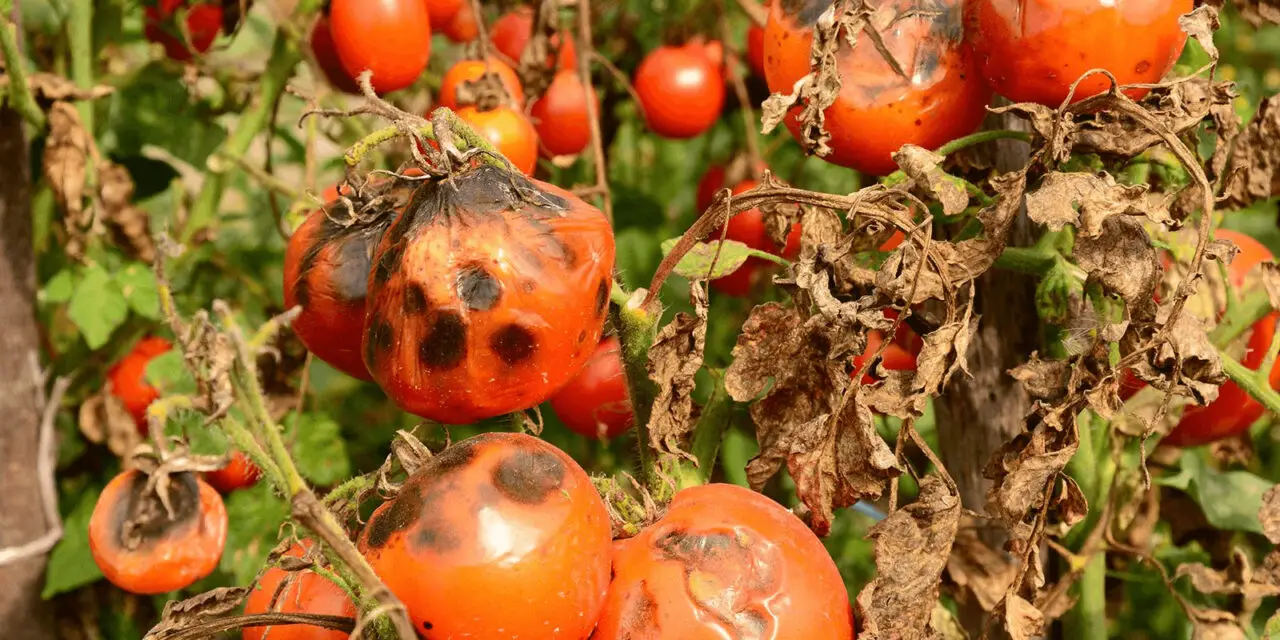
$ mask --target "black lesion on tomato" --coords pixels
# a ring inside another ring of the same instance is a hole
[[[462,267],[458,273],[456,281],[456,291],[461,301],[472,311],[487,311],[498,304],[502,296],[502,283],[482,266],[473,264]]]
[[[417,518],[407,536],[411,551],[419,554],[427,552],[442,554],[457,548],[461,544],[461,540],[448,520],[442,508],[442,502],[449,496],[457,496],[458,487],[453,482],[442,486],[437,482],[431,482],[424,478],[421,493],[417,500]]]
[[[407,530],[417,522],[423,513],[423,501],[424,493],[420,482],[407,481],[402,487],[398,495],[385,510],[374,515],[366,526],[367,535],[366,542],[370,548],[379,549],[386,545],[393,535]]]
[[[537,349],[536,338],[528,329],[516,324],[510,324],[494,332],[490,340],[490,346],[497,356],[508,366],[515,366],[531,358]]]
[[[662,551],[667,559],[678,560],[688,565],[694,565],[699,564],[709,557],[729,549],[734,545],[733,536],[727,533],[705,533],[701,534],[689,532],[681,529],[676,529],[664,534],[653,541],[653,546]]]
[[[797,25],[803,27],[810,27],[816,24],[818,19],[831,5],[834,0],[781,0],[782,15],[793,17]]]
[[[496,464],[492,473],[492,482],[495,488],[512,501],[523,504],[539,504],[545,501],[551,493],[561,488],[566,471],[564,464],[554,452],[524,448],[520,448],[508,455]]]
[[[419,361],[429,369],[442,370],[452,369],[462,362],[467,352],[467,329],[460,315],[455,311],[444,311],[437,314],[427,335],[419,344]]]
[[[632,637],[645,638],[658,636],[661,632],[658,619],[657,604],[645,580],[640,580],[636,588],[635,594],[627,598],[623,610],[620,615],[620,625],[623,639]]]
[[[597,316],[603,315],[607,308],[607,304],[609,300],[610,287],[608,279],[602,279],[597,288],[595,301],[596,307],[596,312]]]
[[[484,165],[453,176],[447,180],[426,180],[416,191],[406,210],[406,216],[415,229],[443,220],[451,221],[473,215],[484,215],[510,210],[532,209],[531,213],[559,215],[567,209],[568,203],[565,199],[541,189],[522,174],[490,165]]]
[[[368,333],[365,337],[363,345],[365,349],[364,358],[367,366],[371,367],[377,362],[379,355],[390,351],[394,344],[394,329],[390,323],[375,314],[370,320]]]
[[[371,258],[367,243],[369,238],[361,234],[351,236],[339,241],[334,259],[335,266],[330,277],[334,293],[341,299],[350,302],[363,301],[367,294],[368,280]]]
[[[404,297],[403,306],[404,312],[408,315],[417,315],[426,311],[428,307],[428,300],[425,291],[421,285],[413,282],[408,282],[404,288]]]
[[[546,241],[545,244],[546,253],[558,261],[567,269],[573,269],[578,263],[578,256],[575,249],[556,234],[553,232],[545,234]]]
[[[116,541],[122,549],[129,549],[129,538],[142,542],[142,546],[165,537],[180,528],[192,524],[200,515],[200,489],[194,473],[186,472],[171,474],[168,479],[168,494],[175,517],[170,520],[156,492],[147,490],[148,475],[136,471],[123,489],[111,513],[110,525]],[[132,521],[133,525],[129,531],[127,525]]]

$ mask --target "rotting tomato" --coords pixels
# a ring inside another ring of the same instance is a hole
[[[537,162],[538,152],[538,137],[534,126],[524,114],[508,106],[501,105],[489,110],[481,110],[474,106],[462,107],[456,111],[458,117],[469,124],[481,136],[488,140],[519,170],[526,175],[532,175]]]
[[[634,87],[649,128],[660,136],[679,139],[695,137],[709,129],[721,115],[724,101],[724,79],[720,66],[712,63],[702,43],[687,43],[680,46],[662,46],[647,54],[635,72]]]
[[[261,471],[242,451],[233,452],[227,465],[221,469],[204,473],[205,481],[222,493],[229,493],[236,490],[251,487],[259,480]]]
[[[490,56],[487,60],[462,60],[453,65],[443,77],[439,94],[439,105],[457,111],[461,103],[457,92],[464,84],[478,80],[487,72],[496,75],[507,94],[509,105],[522,106],[525,98],[519,77],[511,67],[494,56]],[[467,104],[474,103],[474,100],[468,100]]]
[[[474,41],[479,35],[478,20],[469,2],[463,2],[461,7],[451,20],[441,26],[440,30],[447,38],[456,43],[464,43]],[[438,24],[433,21],[433,25]]]
[[[120,588],[138,594],[157,594],[184,588],[211,573],[217,566],[223,551],[227,530],[227,514],[222,499],[216,490],[191,472],[172,473],[168,477],[168,493],[173,512],[171,520],[155,491],[148,491],[148,476],[137,470],[129,470],[121,473],[110,481],[99,496],[89,522],[89,549],[95,562],[110,582]]]
[[[425,2],[431,25],[446,25],[450,23],[464,7],[470,5],[470,0],[425,0]]]
[[[223,10],[220,4],[201,2],[189,5],[187,0],[159,0],[158,4],[146,6],[145,12],[144,34],[149,41],[161,44],[170,59],[181,62],[186,62],[192,60],[192,54],[182,36],[182,32],[173,20],[178,10],[185,7],[186,13],[186,30],[190,37],[190,47],[201,54],[209,50],[221,29],[223,18]]]
[[[514,63],[519,63],[526,47],[531,39],[534,26],[534,16],[531,8],[524,4],[508,12],[495,21],[489,32],[491,42],[496,49]],[[566,30],[552,36],[549,43],[552,49],[559,47],[557,69],[571,69],[576,67],[577,62],[576,45],[571,35]],[[548,69],[553,64],[549,57],[547,63]]]
[[[543,96],[531,105],[531,114],[541,145],[552,155],[575,155],[585,150],[591,142],[590,120],[587,109],[588,92],[592,101],[597,100],[594,88],[580,80],[579,74],[574,70],[564,70],[558,72]]]
[[[743,243],[749,248],[768,252],[788,258],[792,258],[799,253],[802,226],[798,223],[792,224],[785,247],[779,247],[769,236],[765,226],[764,215],[759,209],[750,209],[742,212],[729,219],[724,232],[724,239]],[[741,267],[727,275],[711,280],[710,285],[718,291],[727,295],[742,297],[750,293],[754,280],[754,274],[768,268],[772,263],[752,255]],[[753,179],[746,179],[731,189],[733,194],[738,194],[754,188],[760,183]],[[720,239],[720,232],[716,231],[707,239],[713,241]]]
[[[360,93],[360,88],[357,82],[346,70],[337,54],[328,17],[323,15],[314,22],[309,39],[310,46],[318,64],[330,85],[342,91],[355,94]]]
[[[634,420],[620,350],[620,343],[616,337],[608,336],[600,343],[581,371],[554,395],[550,400],[551,407],[563,423],[573,431],[589,438],[606,439],[617,437],[632,427]]]
[[[677,493],[663,518],[635,537],[615,543],[613,581],[593,640],[677,638],[684,640],[716,640],[748,637],[759,640],[850,640],[853,636],[852,615],[845,587],[834,562],[817,537],[793,514],[763,495],[735,485],[713,484],[688,488]]]
[[[961,39],[962,29],[960,0],[887,0],[879,8],[897,10],[898,18],[881,34],[886,47],[902,67],[903,75],[894,70],[869,38],[861,37],[851,50],[841,34],[836,63],[842,84],[834,103],[825,110],[825,128],[830,134],[831,153],[823,158],[829,162],[875,175],[886,175],[897,168],[890,155],[908,143],[931,149],[976,130],[985,116],[991,92],[978,76],[975,56]],[[767,84],[771,91],[790,94],[796,82],[810,73],[810,56],[814,24],[833,0],[783,0],[772,4],[766,29],[764,49]],[[802,105],[795,105],[786,119],[787,127],[797,139],[803,134],[797,117]]]
[[[464,424],[541,404],[579,371],[598,344],[608,308],[615,248],[612,229],[602,213],[569,192],[502,168],[486,165],[453,175],[448,181],[423,181],[406,210],[387,231],[375,253],[369,284],[369,304],[364,333],[364,358],[375,380],[402,409],[447,424]]]
[[[264,574],[246,598],[244,609],[246,615],[274,612],[287,614],[298,613],[354,617],[357,611],[349,596],[336,584],[307,569],[294,572],[290,584],[281,588],[289,573],[278,567],[271,567]],[[306,624],[289,624],[291,625],[246,627],[242,631],[242,640],[347,640],[349,633]],[[312,541],[304,539],[290,548],[284,555],[301,559],[313,545]]]
[[[149,362],[156,357],[170,350],[172,346],[170,342],[164,338],[151,336],[139,341],[131,351],[108,370],[107,377],[112,394],[120,400],[135,422],[141,434],[146,435],[149,430],[146,415],[147,407],[160,396],[159,390],[146,382],[145,373]]]
[[[610,576],[611,527],[608,512],[587,474],[567,455],[541,440],[522,434],[486,433],[464,440],[436,455],[405,482],[396,498],[375,510],[357,543],[375,571],[405,605],[415,626],[431,638],[530,638],[583,640],[590,635],[603,603]]]
[[[418,78],[426,67],[430,56],[430,21],[426,4],[421,0],[333,0],[330,6],[330,24],[337,54],[350,77],[357,78],[366,70],[372,71],[371,85],[380,94],[407,88]]]
[[[1173,67],[1183,48],[1187,36],[1178,24],[1178,18],[1194,8],[1191,0],[983,0],[965,0],[965,38],[973,46],[981,74],[996,92],[1015,102],[1030,101],[1057,108],[1068,96],[1072,84],[1089,69],[1102,68],[1112,72],[1119,84],[1156,83]],[[1093,74],[1079,85],[1072,102],[1105,92],[1111,81],[1102,74]],[[1125,92],[1135,100],[1147,94],[1147,89],[1132,89]]]

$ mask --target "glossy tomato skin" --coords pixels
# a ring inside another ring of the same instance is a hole
[[[145,7],[145,17],[144,34],[148,40],[161,44],[170,59],[181,62],[186,62],[192,59],[192,55],[182,37],[180,28],[173,22],[178,9],[185,7],[187,28],[190,38],[191,48],[200,53],[208,51],[221,29],[223,14],[220,4],[200,2],[189,5],[188,0],[159,0],[158,4]]]
[[[114,477],[102,491],[89,521],[89,546],[92,556],[106,578],[119,588],[138,594],[157,594],[184,588],[207,576],[217,567],[226,540],[227,514],[222,499],[216,490],[192,473],[184,472],[170,475],[169,494],[176,518],[171,521],[163,515],[139,527],[137,545],[131,545],[124,528],[149,501],[155,514],[164,514],[157,497],[145,493],[148,476],[136,470],[128,470]]]
[[[678,139],[695,137],[709,129],[720,116],[724,101],[724,79],[720,66],[710,60],[702,43],[689,43],[681,46],[662,46],[649,53],[642,61],[635,74],[634,87],[650,129],[661,136]]]
[[[1119,84],[1156,83],[1175,65],[1187,38],[1177,23],[1179,16],[1193,9],[1193,0],[1125,0],[1119,3],[1108,0],[965,0],[966,38],[975,50],[981,74],[996,92],[1015,102],[1035,102],[1056,108],[1067,98],[1072,84],[1089,69],[1103,68],[1114,74]],[[1105,75],[1095,74],[1082,82],[1073,97],[1073,102],[1104,92],[1111,86]],[[1126,92],[1131,98],[1141,98],[1148,90],[1135,88]]]
[[[531,37],[534,24],[534,17],[530,7],[523,5],[508,12],[495,21],[489,32],[491,42],[496,49],[514,63],[518,64]],[[557,69],[576,69],[577,59],[575,42],[568,32],[562,32],[552,37],[550,43],[552,48],[559,47]],[[552,66],[552,61],[548,58],[547,67]]]
[[[486,433],[461,442],[440,453],[406,481],[396,499],[377,508],[357,543],[378,575],[405,605],[416,628],[427,630],[430,638],[535,638],[551,640],[586,640],[595,624],[609,584],[611,529],[607,510],[586,473],[571,458],[549,444],[524,434]]]
[[[798,518],[765,496],[735,485],[715,484],[687,488],[677,493],[664,517],[635,537],[615,544],[614,576],[594,640],[644,639],[721,640],[728,638],[752,638],[760,640],[850,640],[853,636],[850,604],[841,576],[821,542]]]
[[[591,142],[590,123],[586,102],[589,90],[591,100],[596,101],[598,113],[598,101],[593,87],[584,84],[576,70],[564,70],[557,73],[544,95],[531,106],[531,114],[541,145],[552,155],[575,155],[584,151]]]
[[[764,220],[764,215],[759,209],[751,209],[740,213],[729,219],[724,232],[725,239],[741,242],[750,248],[769,252],[789,259],[795,257],[799,252],[802,228],[799,223],[793,224],[785,247],[780,247],[769,237]],[[754,274],[770,267],[772,263],[754,256],[750,258],[738,269],[725,276],[711,280],[711,286],[722,293],[737,297],[743,297],[750,293],[754,278]],[[760,183],[753,179],[746,179],[731,189],[732,193],[737,194],[754,188]],[[716,239],[720,238],[718,230],[708,239]]]
[[[426,3],[422,0],[333,0],[330,6],[330,24],[338,56],[350,77],[356,78],[367,69],[373,72],[371,82],[375,91],[381,94],[406,88],[418,78],[426,67],[430,56],[431,28]]]
[[[464,424],[541,404],[578,372],[599,342],[608,306],[615,249],[611,227],[600,211],[563,189],[499,168],[487,165],[452,176],[451,185],[436,180],[422,183],[408,207],[387,232],[377,250],[369,282],[370,302],[364,333],[365,362],[384,391],[405,411],[448,424]]]
[[[860,38],[852,50],[842,37],[836,60],[843,85],[835,102],[824,112],[832,151],[824,160],[874,175],[885,175],[897,169],[890,155],[908,143],[931,149],[976,130],[985,116],[991,90],[979,79],[975,57],[961,38],[960,0],[943,0],[923,13],[919,0],[886,0],[880,8],[894,7],[902,17],[882,34],[886,46],[903,68],[906,77],[897,74],[868,38]],[[831,0],[781,0],[772,4],[765,34],[764,52],[767,84],[772,92],[792,93],[795,83],[808,73],[814,21],[831,4]],[[797,105],[785,122],[793,135],[800,136]]]
[[[458,91],[462,84],[480,79],[487,72],[497,75],[509,98],[509,104],[518,106],[523,105],[525,97],[519,78],[514,69],[496,57],[490,56],[487,62],[483,60],[464,60],[457,63],[447,71],[442,81],[439,97],[439,105],[457,111],[460,105]]]
[[[337,89],[349,93],[356,94],[360,93],[360,88],[354,77],[349,74],[338,57],[328,17],[322,15],[313,24],[309,39],[310,46],[318,64],[330,85]]]
[[[337,585],[309,570],[293,572],[293,581],[276,595],[289,573],[278,567],[269,568],[246,598],[244,612],[249,615],[271,612],[286,613],[301,613],[353,617],[357,614],[354,603]],[[242,640],[347,640],[349,633],[309,625],[297,624],[293,625],[247,627],[242,630]],[[312,541],[305,539],[289,548],[285,556],[300,558],[312,547]]]
[[[634,421],[620,350],[620,343],[616,337],[610,336],[602,341],[581,371],[550,400],[551,407],[564,424],[575,432],[590,438],[605,439],[617,437],[632,427]]]
[[[229,493],[238,489],[248,488],[256,484],[259,480],[261,471],[243,452],[234,451],[227,465],[221,469],[204,473],[205,481],[221,493]]]
[[[440,30],[451,41],[457,43],[471,42],[477,38],[479,34],[478,20],[469,2],[463,2],[461,7],[451,20],[443,24]],[[433,25],[440,24],[433,20]]]
[[[524,114],[508,106],[500,106],[483,112],[472,105],[457,110],[458,117],[472,126],[480,135],[488,140],[520,171],[526,175],[532,175],[537,162],[538,150],[538,137],[534,126]]]
[[[450,23],[464,7],[470,5],[470,0],[426,0],[425,4],[427,9],[431,25],[446,25]]]
[[[108,371],[107,378],[111,388],[111,393],[119,399],[134,420],[141,434],[146,435],[149,431],[146,415],[146,410],[152,402],[159,398],[159,390],[147,383],[145,377],[146,368],[152,359],[170,350],[173,346],[166,339],[152,336],[143,339],[124,357]]]

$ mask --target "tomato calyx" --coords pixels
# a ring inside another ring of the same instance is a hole
[[[146,546],[149,541],[163,536],[173,526],[190,520],[200,512],[200,491],[197,483],[198,473],[214,471],[225,467],[230,460],[229,456],[198,455],[189,453],[183,444],[177,443],[172,450],[158,450],[147,444],[140,445],[134,454],[133,461],[139,473],[125,496],[125,518],[120,529],[120,543],[123,548],[133,551]]]
[[[515,99],[508,90],[502,78],[496,70],[487,69],[480,76],[462,81],[458,86],[456,96],[458,106],[475,106],[478,110],[483,112],[492,110],[503,105],[519,108],[523,106],[518,104]]]

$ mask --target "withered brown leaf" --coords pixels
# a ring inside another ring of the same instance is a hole
[[[1023,598],[1015,594],[1010,594],[1005,603],[1004,620],[1005,628],[1011,640],[1030,640],[1037,637],[1043,633],[1045,620],[1043,613],[1032,604]]]
[[[1053,172],[1045,176],[1039,188],[1026,194],[1027,214],[1032,220],[1044,224],[1053,230],[1061,230],[1067,223],[1079,228],[1082,237],[1096,237],[1103,233],[1103,223],[1113,215],[1141,215],[1157,223],[1171,222],[1168,208],[1171,198],[1166,195],[1150,194],[1147,185],[1119,185],[1112,176],[1104,172],[1099,174],[1076,172]]]
[[[1005,554],[992,548],[982,541],[973,529],[962,529],[958,534],[947,562],[947,573],[952,582],[962,589],[962,593],[971,594],[984,611],[992,611],[1003,598],[1017,574],[1017,567],[1007,559]]]
[[[1155,318],[1156,306],[1154,295],[1163,273],[1157,253],[1144,227],[1133,218],[1108,218],[1101,224],[1100,235],[1092,236],[1085,234],[1078,235],[1073,252],[1077,264],[1089,274],[1090,279],[1098,282],[1104,289],[1121,297],[1126,302],[1126,311],[1133,320],[1149,322]]]
[[[78,236],[91,221],[85,214],[84,202],[87,166],[93,152],[93,142],[84,128],[78,113],[70,102],[55,102],[49,110],[49,131],[43,158],[43,171],[57,202],[66,213],[66,221],[69,231]]]
[[[1238,9],[1245,20],[1255,27],[1260,27],[1267,23],[1280,24],[1280,3],[1275,0],[1241,0],[1233,3]]]
[[[944,215],[953,216],[963,212],[970,202],[967,190],[951,176],[944,172],[940,167],[945,158],[941,155],[912,144],[907,144],[893,154],[893,159],[920,190],[942,204]]]
[[[699,409],[692,395],[696,385],[695,376],[702,366],[707,327],[707,294],[702,283],[690,282],[690,293],[696,314],[679,313],[660,330],[649,352],[647,367],[651,380],[657,385],[657,393],[648,424],[650,445],[657,450],[688,456],[684,450],[688,437],[697,419]]]
[[[1280,544],[1280,485],[1275,485],[1264,494],[1262,506],[1259,512],[1259,519],[1266,537],[1274,544]]]
[[[1280,115],[1280,95],[1272,95],[1261,102],[1255,116],[1237,137],[1230,158],[1231,165],[1242,171],[1242,179],[1229,181],[1224,195],[1226,206],[1236,208],[1245,207],[1254,202],[1280,196]]]

